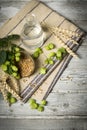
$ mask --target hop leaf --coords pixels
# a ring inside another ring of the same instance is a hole
[[[5,63],[7,55],[6,51],[2,50],[1,52],[0,50],[0,64],[1,66],[4,62]]]

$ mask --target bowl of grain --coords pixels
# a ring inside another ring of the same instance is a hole
[[[27,77],[33,74],[35,69],[35,63],[32,57],[28,52],[22,51],[21,54],[21,59],[18,63],[19,71],[20,69],[20,74],[22,78],[25,77]]]

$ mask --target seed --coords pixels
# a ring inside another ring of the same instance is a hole
[[[39,104],[38,111],[42,112],[43,110],[44,112],[44,107],[40,105]]]

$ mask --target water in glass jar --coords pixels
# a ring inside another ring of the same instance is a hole
[[[26,19],[26,23],[23,28],[22,33],[22,38],[24,45],[31,49],[34,49],[38,47],[42,46],[43,42],[44,34],[39,22],[37,21],[35,15],[31,15],[27,21]]]

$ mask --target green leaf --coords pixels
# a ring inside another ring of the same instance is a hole
[[[10,35],[6,37],[2,38],[0,38],[0,45],[1,49],[6,47],[7,48],[10,44],[11,46],[12,41],[17,40],[21,39],[20,38],[20,35],[16,34],[12,34],[14,35]]]
[[[14,35],[10,35],[6,38],[9,40],[19,40],[20,39],[20,35],[16,34],[12,34]]]
[[[8,68],[7,73],[11,75],[13,72],[11,66],[8,66]]]
[[[4,50],[0,51],[0,64],[1,66],[4,62],[5,63],[7,55],[6,51],[2,51]]]
[[[1,38],[0,41],[0,47],[7,47],[9,43],[8,39],[6,38]]]

